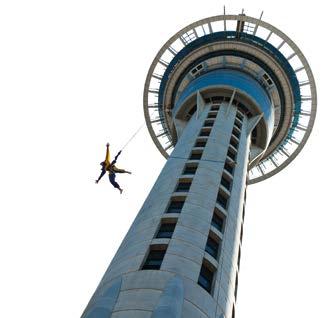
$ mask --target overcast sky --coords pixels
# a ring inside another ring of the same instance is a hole
[[[118,180],[126,191],[121,195],[110,185],[106,177],[98,186],[94,182],[100,172],[99,164],[105,156],[105,142],[110,141],[112,152],[117,152],[144,121],[142,106],[142,94],[147,71],[159,48],[178,30],[197,20],[222,13],[224,2],[230,14],[240,13],[243,4],[247,15],[258,17],[264,9],[263,19],[285,32],[301,49],[310,63],[317,84],[319,104],[322,100],[323,72],[322,11],[319,0],[300,3],[274,0],[270,1],[171,1],[81,1],[64,0],[49,1],[39,0],[21,1],[11,0],[0,2],[0,132],[1,138],[0,175],[1,199],[0,240],[1,244],[0,281],[1,317],[66,318],[79,317],[83,311],[166,160],[155,147],[145,126],[122,154],[119,161],[120,166],[133,171],[133,175],[118,175]],[[294,162],[276,176],[248,188],[236,317],[241,318],[323,317],[324,256],[323,211],[323,115],[320,104],[313,132],[306,146]]]

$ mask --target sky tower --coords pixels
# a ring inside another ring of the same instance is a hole
[[[311,70],[304,56],[295,43],[282,32],[264,21],[244,15],[227,15],[223,15],[207,18],[193,23],[179,31],[166,42],[156,56],[148,72],[144,90],[144,113],[148,129],[155,144],[167,161],[154,185],[84,312],[81,318],[235,318],[235,310],[245,209],[245,191],[248,184],[256,183],[272,176],[288,165],[299,153],[310,135],[316,114],[316,88]]]

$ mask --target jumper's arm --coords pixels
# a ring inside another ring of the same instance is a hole
[[[105,165],[107,168],[110,164],[110,156],[109,143],[107,143],[106,148],[106,155],[105,159],[104,163],[105,161]]]
[[[103,168],[100,175],[96,181],[97,184],[104,175],[105,175],[106,171],[106,170],[103,166]]]
[[[118,158],[121,153],[121,149],[115,157],[111,164],[111,166],[115,164],[116,163]]]

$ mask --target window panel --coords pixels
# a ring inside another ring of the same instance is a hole
[[[218,203],[225,209],[227,209],[228,199],[223,193],[219,192],[217,198],[217,203]]]
[[[202,156],[202,152],[193,152],[190,157],[189,159],[192,160],[200,160]]]
[[[218,230],[221,232],[223,232],[224,220],[223,218],[219,216],[216,212],[214,212],[211,224]]]
[[[163,223],[161,224],[158,232],[156,236],[156,238],[171,238],[175,228],[176,224],[175,222],[171,223]]]
[[[215,240],[210,237],[209,236],[206,244],[205,251],[208,253],[217,260],[218,258],[219,247],[219,243]]]
[[[175,191],[178,192],[188,192],[190,188],[191,184],[191,181],[179,181]]]
[[[172,198],[170,203],[166,211],[166,213],[180,213],[184,204],[184,201],[186,200],[182,199]]]
[[[184,174],[188,175],[195,174],[197,169],[197,165],[186,165],[184,170],[183,173]]]
[[[166,250],[166,246],[162,248],[164,249],[158,250],[150,250],[150,251],[142,268],[144,270],[152,269],[159,270],[161,266]]]
[[[206,266],[205,262],[204,264],[203,262],[199,276],[198,283],[198,284],[208,292],[211,293],[213,279],[215,271]]]

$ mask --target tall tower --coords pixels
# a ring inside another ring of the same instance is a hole
[[[170,38],[159,51],[148,72],[144,90],[144,110],[147,126],[154,142],[167,161],[159,176],[83,314],[82,318],[234,318],[241,249],[241,242],[245,210],[245,192],[247,184],[256,183],[272,176],[288,165],[302,149],[311,132],[316,112],[316,88],[311,70],[303,54],[293,41],[282,32],[264,21],[244,15],[222,15],[203,19],[187,26]]]

